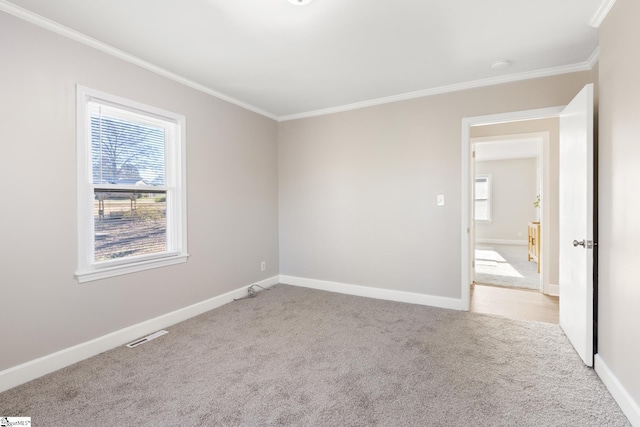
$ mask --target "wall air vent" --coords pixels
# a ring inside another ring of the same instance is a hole
[[[126,347],[131,348],[133,348],[159,337],[168,333],[169,332],[165,330],[161,330],[146,336],[138,339],[126,345]]]

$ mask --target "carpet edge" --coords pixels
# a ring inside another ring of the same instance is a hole
[[[463,305],[462,299],[458,299],[410,292],[371,287],[367,286],[313,279],[284,275],[280,275],[280,283],[295,286],[339,293],[351,295],[406,303],[423,305],[455,310],[466,311]]]

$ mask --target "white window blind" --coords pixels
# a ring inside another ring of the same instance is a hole
[[[135,184],[140,182],[148,185],[163,186],[165,182],[165,143],[171,143],[166,139],[173,136],[174,124],[157,120],[155,124],[147,118],[133,113],[102,105],[96,102],[88,102],[88,108],[91,118],[91,139],[93,184]]]

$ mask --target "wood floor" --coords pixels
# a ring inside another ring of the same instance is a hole
[[[545,295],[537,291],[525,290],[486,285],[475,284],[471,286],[471,296],[470,311],[473,312],[498,315],[514,319],[527,320],[531,320],[559,324],[559,297]]]

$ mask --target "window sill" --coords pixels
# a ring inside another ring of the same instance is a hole
[[[91,270],[76,272],[75,276],[79,283],[83,283],[126,274],[182,263],[186,262],[189,256],[188,254],[181,254],[175,256],[148,260],[127,264],[103,268],[96,268]]]

